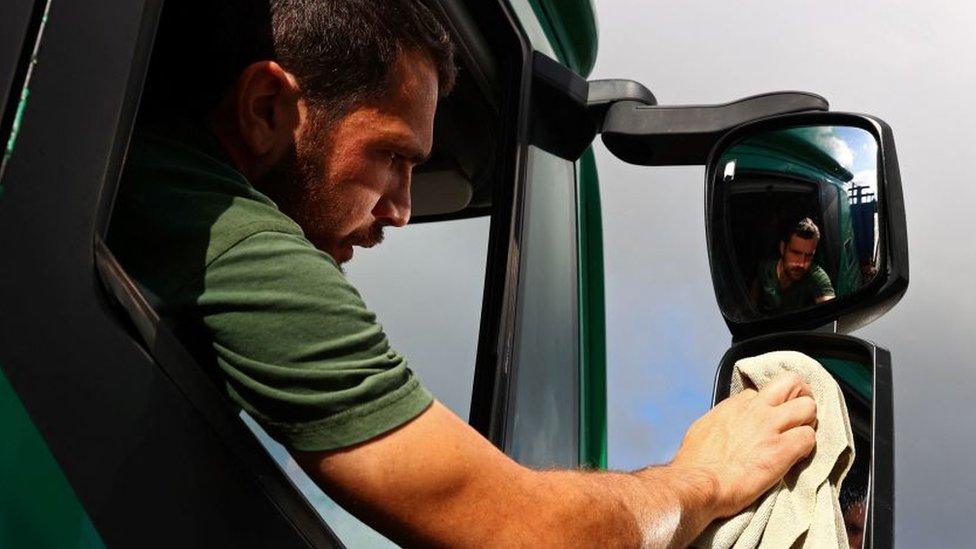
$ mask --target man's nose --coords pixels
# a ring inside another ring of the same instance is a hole
[[[411,214],[411,197],[410,193],[411,181],[411,175],[407,173],[391,186],[377,205],[377,209],[373,215],[379,219],[384,219],[391,225],[397,227],[405,226],[409,222]]]

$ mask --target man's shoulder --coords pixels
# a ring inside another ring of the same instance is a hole
[[[134,140],[123,174],[109,236],[109,246],[134,278],[161,296],[168,294],[202,275],[208,265],[238,243],[257,233],[276,233],[285,236],[302,238],[303,234],[299,226],[277,209],[274,203],[251,186],[245,177],[219,157],[175,139],[151,134],[140,134]]]
[[[811,268],[807,278],[809,286],[817,293],[817,297],[834,294],[832,284],[829,276],[823,268],[818,265],[811,266]]]
[[[817,286],[825,280],[829,282],[829,277],[824,269],[818,265],[812,265],[803,280],[807,284],[813,286]]]

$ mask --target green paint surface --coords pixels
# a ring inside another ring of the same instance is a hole
[[[10,134],[4,152],[4,162],[12,154],[23,118],[23,114],[26,106],[29,95],[29,89],[25,87],[22,90],[21,94],[11,128]]]
[[[606,340],[605,336],[604,280],[602,221],[598,175],[593,151],[590,147],[582,155],[578,164],[578,228],[580,344],[581,369],[580,376],[581,403],[580,462],[585,467],[605,469],[607,464]]]
[[[840,379],[857,392],[868,401],[871,401],[873,393],[873,386],[872,371],[869,365],[856,361],[852,360],[833,358],[817,357],[817,359],[831,374]]]
[[[31,55],[29,66],[25,75],[16,111],[0,162],[0,177],[2,177],[6,164],[13,152],[22,122],[29,95],[29,88],[32,72],[37,64],[43,33],[49,17],[52,0],[48,0],[45,5],[40,24],[37,31]],[[0,183],[0,197],[3,196],[4,187]]]
[[[0,548],[100,548],[104,545],[94,526],[1,369],[0,370],[0,433],[3,439],[0,445]]]
[[[594,10],[590,0],[530,0],[533,10],[550,42],[559,55],[561,61],[574,71],[585,78],[593,70],[598,49],[598,29]]]

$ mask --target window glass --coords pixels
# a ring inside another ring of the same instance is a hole
[[[509,454],[526,465],[546,467],[555,465],[570,467],[578,465],[579,412],[578,407],[578,307],[576,193],[574,164],[534,147],[529,147],[521,249],[521,267],[513,375],[513,395],[509,410]]]
[[[398,229],[387,228],[385,242],[369,250],[357,250],[356,256],[346,267],[349,279],[362,295],[368,307],[375,312],[393,347],[407,358],[411,368],[434,396],[463,419],[468,419],[478,342],[487,252],[489,217],[481,217],[464,220],[421,224]]]

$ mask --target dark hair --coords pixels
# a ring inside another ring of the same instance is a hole
[[[819,229],[813,220],[809,217],[805,217],[799,221],[787,231],[783,232],[782,242],[788,244],[794,234],[804,239],[820,239],[820,233]]]
[[[170,118],[177,114],[199,121],[208,115],[245,67],[256,61],[273,60],[295,75],[311,103],[337,118],[356,105],[379,96],[388,90],[395,65],[402,51],[415,51],[425,55],[436,68],[441,96],[446,95],[453,88],[456,72],[453,60],[453,47],[449,34],[430,10],[417,0],[167,0],[158,31],[143,101],[143,119]]]

